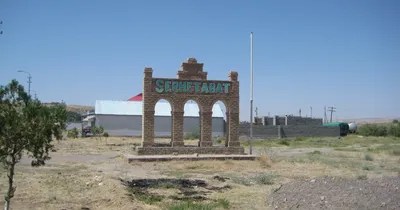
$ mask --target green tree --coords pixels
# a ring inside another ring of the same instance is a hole
[[[8,174],[8,189],[5,198],[5,209],[8,210],[10,207],[10,202],[16,189],[14,185],[14,181],[15,165],[21,160],[22,154],[26,154],[33,159],[31,164],[33,167],[44,165],[46,160],[50,159],[49,152],[53,146],[52,141],[53,137],[59,140],[66,128],[67,115],[65,103],[49,107],[43,106],[39,100],[32,100],[30,96],[26,93],[23,87],[16,80],[12,80],[7,86],[0,86],[0,160]]]

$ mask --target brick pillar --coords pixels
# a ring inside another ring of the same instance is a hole
[[[199,135],[198,146],[200,147],[201,138],[201,134],[202,132],[201,133],[202,128],[201,125],[202,125],[201,121],[202,123],[201,118],[201,111],[199,111]],[[198,106],[200,106],[199,104]]]
[[[141,146],[144,147],[152,147],[154,143],[154,111],[155,105],[152,100],[151,93],[152,95],[152,69],[150,68],[145,68],[144,72],[143,85],[143,100],[142,111],[143,109],[142,116],[142,141]]]
[[[172,143],[172,147],[182,147],[184,146],[183,135],[183,128],[184,112],[182,111],[174,111],[172,115],[173,117],[173,122],[172,127],[173,125],[172,131],[173,135]]]
[[[225,147],[228,147],[229,143],[229,109],[227,108],[226,114],[226,118],[225,133]]]
[[[202,112],[200,117],[201,121],[200,123],[201,125],[201,132],[200,143],[200,147],[211,147],[213,146],[212,139],[212,111],[207,111],[209,112]]]
[[[234,113],[230,112],[229,115],[229,139],[228,146],[231,147],[238,147],[240,146],[239,137],[239,113]]]
[[[174,120],[174,114],[172,110],[171,112],[171,122],[170,126],[171,125],[170,136],[171,138],[170,143],[171,147],[173,144],[174,134],[173,130]],[[171,106],[172,108],[172,105]]]
[[[141,146],[144,147],[149,147],[153,146],[154,142],[154,111],[143,111],[142,120],[142,141]]]

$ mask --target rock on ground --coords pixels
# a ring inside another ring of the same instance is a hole
[[[277,189],[271,194],[268,205],[272,209],[305,209],[309,210],[320,209],[336,209],[340,210],[353,209],[367,210],[371,209],[400,209],[400,176],[395,177],[387,177],[364,180],[354,180],[335,177],[324,177],[308,180],[297,180],[286,184]]]

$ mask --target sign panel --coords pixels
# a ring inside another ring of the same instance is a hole
[[[229,94],[231,87],[231,83],[224,81],[187,81],[167,79],[153,79],[153,91],[159,93],[185,93],[202,94],[206,93],[207,94]]]

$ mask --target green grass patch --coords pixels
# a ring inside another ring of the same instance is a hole
[[[254,177],[253,179],[257,184],[262,185],[273,185],[275,182],[276,177],[277,179],[277,175],[269,173],[264,173],[266,174],[260,174]]]
[[[365,164],[361,166],[361,168],[362,170],[371,171],[374,169],[374,166],[370,165],[367,165]]]
[[[366,174],[361,174],[357,176],[357,179],[362,180],[366,180],[368,178]]]
[[[274,184],[279,175],[278,175],[274,173],[263,173],[259,174],[254,175],[256,176],[242,177],[232,176],[231,179],[234,183],[246,186],[250,186],[255,184],[262,185],[270,185]]]
[[[163,200],[164,197],[160,195],[152,194],[146,192],[140,189],[136,188],[129,188],[129,190],[128,190],[130,194],[129,195],[133,197],[133,199],[143,202],[150,205],[157,203]]]
[[[230,203],[228,200],[224,199],[218,199],[217,201],[210,203],[197,202],[192,200],[184,201],[185,202],[175,203],[170,205],[165,209],[172,210],[211,210],[223,208],[224,209],[229,209],[230,207]]]
[[[322,152],[318,150],[314,150],[314,151],[307,154],[314,155],[318,155],[322,154]]]

